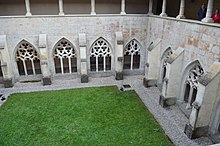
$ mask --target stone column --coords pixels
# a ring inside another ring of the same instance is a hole
[[[209,0],[208,3],[207,9],[206,16],[203,20],[202,18],[202,22],[204,22],[211,23],[215,21],[211,18],[212,14],[213,4],[213,0]]]
[[[30,9],[30,1],[29,0],[25,0],[26,12],[26,16],[31,16],[32,15]]]
[[[7,88],[13,87],[14,82],[14,78],[12,70],[11,62],[11,58],[10,57],[8,48],[7,43],[6,35],[0,35],[0,57],[1,63],[0,68],[1,66],[4,80],[3,84],[4,82],[4,87]]]
[[[125,0],[121,0],[121,13],[119,14],[124,15],[126,14],[125,9]]]
[[[96,15],[95,8],[95,0],[91,0],[91,15]]]
[[[153,0],[149,0],[149,8],[148,13],[149,15],[153,15],[152,8],[153,10]]]
[[[115,78],[117,80],[123,80],[123,60],[124,60],[123,58],[124,54],[123,56],[123,51],[124,45],[123,36],[122,32],[116,32],[115,35],[116,33],[115,48],[115,73],[116,71]]]
[[[180,7],[179,14],[176,18],[180,19],[184,19],[185,18],[184,14],[185,6],[185,0],[181,0]]]
[[[59,15],[64,15],[63,6],[63,0],[59,0]]]
[[[45,85],[51,85],[52,82],[50,69],[49,66],[48,55],[47,40],[47,35],[45,34],[40,34],[39,37],[39,42],[38,46],[40,51],[40,61],[42,76],[42,84]]]
[[[81,68],[80,72],[81,76],[81,83],[88,83],[88,79],[87,64],[87,52],[86,54],[87,47],[86,38],[86,34],[84,33],[80,33],[79,36],[79,40],[80,52],[80,56],[81,64],[80,62]]]
[[[165,17],[167,16],[166,11],[166,0],[163,0],[162,10],[162,14],[161,12],[160,16]]]

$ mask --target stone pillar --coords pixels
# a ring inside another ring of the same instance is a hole
[[[14,81],[14,80],[11,63],[11,59],[9,53],[8,47],[7,44],[7,40],[6,35],[0,35],[0,55],[1,65],[4,81],[4,87],[7,88],[13,87]]]
[[[39,42],[38,46],[40,51],[40,62],[41,66],[42,78],[42,84],[45,85],[51,85],[52,82],[50,69],[49,65],[48,56],[47,39],[47,35],[45,34],[40,34],[39,37]]]
[[[115,73],[116,71],[115,78],[117,80],[123,80],[123,59],[124,61],[123,56],[123,51],[124,45],[123,36],[122,32],[116,32],[115,35],[116,33],[115,48]]]
[[[121,13],[119,14],[124,15],[126,14],[125,9],[125,0],[121,0]]]
[[[202,22],[204,22],[211,23],[215,21],[211,18],[212,14],[213,4],[213,0],[209,0],[208,3],[207,9],[206,16],[203,20],[202,18]]]
[[[153,15],[152,8],[153,10],[153,0],[149,0],[149,8],[148,13],[149,15]]]
[[[179,86],[181,83],[181,77],[183,65],[184,55],[184,49],[182,48],[177,48],[173,53],[167,60],[167,69],[165,78],[163,82],[166,82],[166,86],[161,87],[163,92],[165,90],[166,92],[165,93],[167,94],[162,93],[160,96],[159,104],[163,107],[167,107],[175,104],[180,90],[179,87]],[[164,89],[165,87],[166,89]]]
[[[96,15],[95,8],[95,0],[91,0],[91,15]]]
[[[168,0],[163,0],[162,10],[162,14],[161,12],[160,16],[165,17],[167,16],[166,11],[166,1]]]
[[[184,19],[185,18],[184,14],[185,8],[185,0],[181,0],[180,7],[179,14],[176,18],[180,19]]]
[[[31,16],[32,15],[30,9],[30,1],[29,0],[25,0],[26,12],[26,16]]]
[[[219,100],[219,96],[218,94],[219,90],[220,78],[220,64],[219,62],[215,62],[214,64],[209,67],[206,74],[204,74],[199,78],[198,83],[198,91],[196,96],[196,100],[193,102],[192,107],[192,111],[190,115],[189,122],[189,124],[186,124],[184,132],[190,139],[198,138],[203,136],[207,136],[210,124],[214,122],[211,120],[217,120],[218,125],[219,123],[218,119],[213,118],[214,114],[213,113],[215,110],[217,106],[217,101]],[[211,115],[210,111],[212,111]],[[215,127],[218,128],[218,126]]]
[[[161,50],[160,52],[161,48],[161,39],[158,39],[153,42],[152,42],[148,48],[148,58],[147,62],[145,66],[145,77],[143,83],[145,87],[157,86],[155,85],[157,85],[157,81],[159,74],[160,60]]]
[[[80,56],[81,64],[80,62],[81,68],[80,72],[81,74],[81,83],[88,83],[89,80],[88,79],[87,63],[87,51],[86,53],[87,49],[86,36],[86,34],[84,33],[80,33],[79,36],[79,40],[80,52]]]
[[[64,15],[63,6],[63,0],[59,0],[59,15]]]

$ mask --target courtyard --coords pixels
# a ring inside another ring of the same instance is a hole
[[[16,83],[14,87],[5,89],[1,88],[1,92],[6,96],[13,94],[13,93],[26,92],[44,91],[46,93],[51,93],[51,90],[59,90],[77,88],[83,88],[78,91],[82,90],[86,87],[109,86],[116,85],[119,87],[124,84],[129,84],[136,92],[142,101],[142,102],[136,98],[133,98],[136,100],[136,104],[144,103],[147,108],[140,106],[138,112],[141,117],[140,111],[144,112],[142,116],[145,115],[148,110],[152,113],[154,118],[150,117],[158,122],[164,131],[166,135],[170,138],[174,145],[208,145],[212,142],[207,138],[203,137],[198,139],[192,140],[188,139],[186,135],[183,133],[184,127],[187,122],[187,118],[183,114],[178,108],[177,106],[172,106],[169,108],[163,109],[158,103],[160,92],[156,87],[146,88],[142,86],[143,76],[131,76],[126,78],[122,81],[115,81],[114,77],[98,78],[90,78],[90,82],[85,84],[80,83],[80,79],[74,79],[70,80],[64,79],[55,80],[51,86],[42,86],[40,82],[28,83]],[[46,132],[55,130],[55,118],[59,122],[65,125],[66,120],[75,120],[73,119],[69,119],[63,114],[64,118],[60,118],[63,108],[61,111],[57,110],[57,113],[52,113],[48,112],[47,114],[53,114],[53,117],[48,117],[47,120],[51,121],[51,129],[47,129],[48,131],[45,131],[42,136],[38,135],[40,137],[45,141],[48,142],[48,137],[52,137],[56,135],[62,136],[63,128],[58,128],[54,135],[48,135],[48,133]],[[57,107],[50,102],[43,103],[43,99],[47,97],[41,95],[40,100],[35,99],[38,104],[35,104],[36,107],[40,108],[39,114],[46,110],[51,111],[51,109],[44,109],[48,107],[38,106],[44,104]],[[71,104],[62,96],[68,95],[70,90],[64,90],[65,94],[60,92],[60,95],[55,103],[60,104]],[[86,115],[77,115],[82,118],[77,122],[81,124],[90,119],[83,117]],[[2,108],[9,106],[14,106],[10,102],[10,97],[9,99]],[[137,132],[142,133],[146,136],[145,139],[137,140],[140,142],[145,141],[147,136],[145,132],[147,132],[142,130]],[[109,114],[123,107],[114,108],[110,107]],[[30,94],[33,98],[39,95],[38,94],[32,93],[22,94],[22,95],[26,95]],[[155,127],[152,133],[156,133],[161,130],[157,126],[156,130]],[[114,141],[111,137],[111,134],[107,138],[107,142]],[[118,90],[114,89],[117,94],[128,94],[125,92],[119,92]],[[103,96],[103,95],[99,98],[103,100],[109,96],[109,94]],[[48,122],[44,122],[41,128],[47,127]],[[26,111],[22,111],[25,117],[32,117],[31,115],[25,115]],[[143,121],[141,129],[145,127],[146,121]],[[122,111],[128,113],[134,110],[128,108],[127,111]],[[25,101],[28,105],[33,107],[34,105],[27,101]],[[92,110],[96,106],[89,106],[88,110]],[[127,104],[128,101],[123,99],[123,104]],[[14,108],[14,115],[19,116]],[[123,116],[130,116],[132,115],[122,113]],[[4,132],[0,137],[7,137]],[[132,91],[127,92],[130,93],[136,96],[136,94]],[[88,94],[88,99],[89,97],[93,98],[92,94]],[[129,119],[138,120],[133,118],[123,119],[128,121]],[[89,138],[81,133],[83,138]],[[71,137],[61,137],[65,140]],[[34,108],[33,108],[29,111],[36,112]],[[52,96],[59,95],[58,93],[56,94],[52,94]],[[21,95],[21,94],[15,94],[11,96]],[[41,124],[36,122],[32,122],[36,124]],[[92,131],[94,136],[94,129],[90,131]],[[22,104],[26,104],[21,101],[20,102]],[[118,118],[112,117],[114,120]],[[11,123],[15,120],[11,119]],[[11,126],[10,130],[14,130]],[[80,92],[81,95],[85,92]],[[62,106],[57,106],[58,109]],[[125,130],[126,125],[122,130]],[[111,121],[106,120],[107,123]],[[128,139],[126,136],[126,143]],[[31,133],[27,136],[30,137]],[[99,109],[97,112],[101,112]],[[34,118],[40,118],[39,116]],[[96,113],[99,115],[101,113]],[[86,132],[86,127],[84,127]],[[170,144],[168,140],[168,145]],[[6,114],[7,112],[3,113]],[[31,120],[30,118],[27,119]],[[135,145],[135,143],[132,144]]]
[[[153,145],[168,146],[172,144],[165,135],[159,125],[138,97],[138,95],[133,91],[120,92],[116,86],[110,86],[108,87],[102,87],[49,91],[25,93],[17,93],[10,96],[7,103],[3,105],[0,111],[0,115],[1,123],[0,127],[1,145],[71,145],[129,145]]]

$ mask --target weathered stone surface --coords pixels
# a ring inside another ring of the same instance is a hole
[[[163,108],[176,104],[176,98],[174,97],[165,97],[161,95],[160,95],[159,99],[159,103]]]
[[[44,86],[47,85],[51,85],[52,83],[51,77],[43,77],[42,82]]]
[[[116,74],[115,79],[118,80],[123,80],[123,72],[116,72]]]
[[[199,127],[194,129],[193,128],[190,124],[186,124],[184,131],[184,132],[187,136],[188,138],[193,139],[204,136],[207,136],[208,132],[208,126],[203,127]]]
[[[143,84],[146,88],[151,87],[157,86],[157,80],[149,80],[145,78],[144,77]]]
[[[4,79],[4,86],[5,88],[9,88],[13,87],[13,80],[11,79]]]
[[[81,83],[88,83],[89,82],[88,75],[81,75]]]

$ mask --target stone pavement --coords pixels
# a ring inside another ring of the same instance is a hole
[[[150,112],[152,113],[172,142],[177,146],[195,146],[199,145],[203,146],[212,144],[210,140],[206,137],[198,138],[200,139],[191,140],[187,138],[187,136],[183,133],[186,122],[187,124],[188,120],[185,116],[179,109],[177,106],[172,106],[166,109],[162,108],[159,104],[159,98],[160,92],[156,87],[146,88],[142,84],[144,76],[126,76],[123,81],[116,81],[114,77],[94,78],[89,78],[89,83],[80,83],[80,78],[74,79],[65,79],[65,77],[62,79],[53,80],[52,85],[46,86],[42,86],[41,82],[33,83],[16,83],[13,88],[0,88],[0,93],[3,93],[6,97],[13,93],[24,92],[40,91],[51,90],[56,90],[76,88],[92,87],[118,85],[116,86],[120,87],[124,84],[129,84],[137,93]]]

